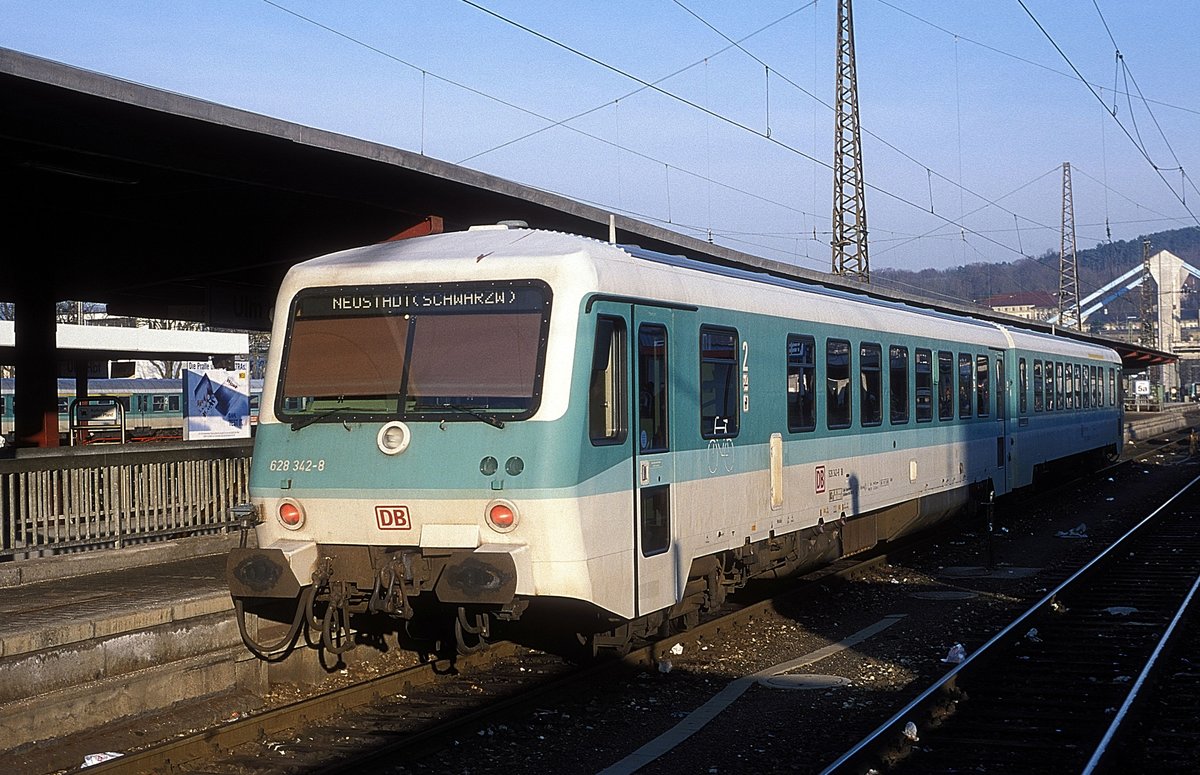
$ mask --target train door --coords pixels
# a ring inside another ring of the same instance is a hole
[[[633,373],[635,402],[630,402],[634,469],[634,570],[636,611],[638,616],[676,603],[677,573],[673,488],[675,473],[673,442],[673,410],[672,349],[678,349],[672,338],[673,311],[667,309],[635,306],[633,310]]]
[[[992,350],[994,366],[994,381],[996,436],[996,465],[1000,470],[995,483],[1004,489],[1000,493],[1012,490],[1012,484],[1009,480],[1011,473],[1007,464],[1009,439],[1008,428],[1008,419],[1010,404],[1010,385],[1006,378],[1005,353],[1000,350]]]

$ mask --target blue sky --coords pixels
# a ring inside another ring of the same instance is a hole
[[[653,0],[600,2],[488,0],[317,2],[310,0],[39,2],[0,0],[0,45],[121,78],[434,156],[604,207],[741,250],[823,271],[829,267],[836,2]],[[1071,161],[1078,248],[1198,223],[1200,193],[1175,167],[1200,180],[1200,8],[1191,0],[958,0],[856,0],[854,10],[872,268],[892,266],[914,269],[1014,259],[1060,247],[1062,162]],[[543,35],[539,37],[481,9],[486,9]],[[1072,64],[1092,85],[1091,89],[1072,74]],[[1127,67],[1118,68],[1113,38]]]

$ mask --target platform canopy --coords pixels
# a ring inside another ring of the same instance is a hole
[[[412,152],[309,127],[106,76],[7,49],[0,49],[0,204],[5,214],[4,272],[0,272],[0,301],[83,299],[106,304],[115,315],[199,321],[224,329],[267,330],[274,295],[286,270],[295,262],[332,251],[441,228],[448,231],[504,220],[523,220],[531,226],[608,239],[612,229],[618,241],[723,264],[772,273],[930,308],[996,319],[1014,326],[1047,330],[1051,327],[964,304],[941,303],[738,252],[586,204]],[[1174,356],[1150,352],[1147,357],[1162,359]]]
[[[234,356],[246,356],[249,352],[249,336],[244,333],[226,333],[218,332],[59,324],[56,328],[57,355],[63,361],[92,360],[99,353],[103,353],[106,360],[206,360],[211,357]],[[16,338],[13,321],[0,321],[0,362],[15,351]]]

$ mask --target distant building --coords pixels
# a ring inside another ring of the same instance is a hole
[[[984,300],[982,304],[997,312],[1032,320],[1047,320],[1058,312],[1056,295],[1050,292],[1038,291],[1031,291],[997,295]]]

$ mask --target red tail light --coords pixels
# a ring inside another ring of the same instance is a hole
[[[489,524],[492,528],[500,532],[507,532],[515,528],[518,520],[518,515],[515,505],[505,501],[494,501],[487,506],[486,517]]]
[[[298,504],[288,501],[286,501],[280,504],[277,512],[279,521],[287,528],[292,529],[297,529],[303,525],[305,519],[303,511]]]

